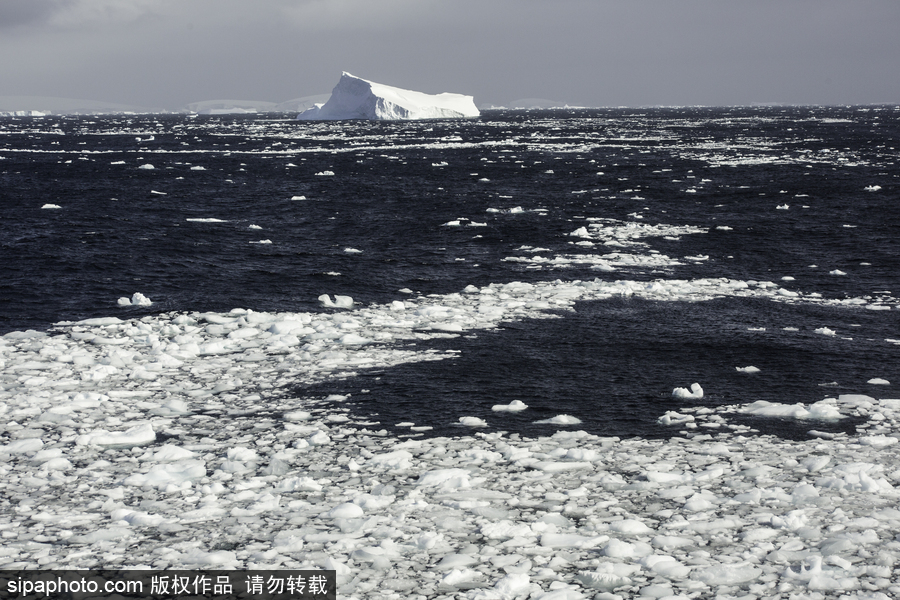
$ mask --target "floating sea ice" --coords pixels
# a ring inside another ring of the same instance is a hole
[[[801,403],[791,405],[775,403],[760,400],[743,407],[738,411],[744,414],[750,414],[760,416],[802,419],[836,420],[844,418],[837,406],[827,401],[818,402],[810,405],[808,409]]]
[[[38,438],[28,438],[11,442],[11,443],[0,447],[0,454],[25,454],[37,452],[44,446],[43,441]]]
[[[675,411],[667,411],[664,415],[658,418],[657,422],[662,425],[680,425],[695,422],[695,416],[681,414]]]
[[[877,385],[889,385],[890,383],[889,381],[882,378],[873,378],[867,381],[868,384]]]
[[[776,206],[776,209],[783,210],[787,210],[789,209],[789,205],[787,204],[784,204]]]
[[[153,443],[156,439],[156,435],[151,424],[145,423],[121,432],[111,432],[101,429],[85,434],[79,436],[76,440],[77,445],[99,446],[111,448],[127,448],[147,445]]]
[[[679,399],[699,399],[703,398],[704,394],[702,387],[697,383],[693,383],[689,390],[685,388],[677,387],[673,389],[672,396]]]
[[[186,221],[190,222],[211,223],[226,223],[227,221],[215,218],[186,218]]]
[[[262,227],[254,224],[250,224],[252,225],[249,225],[249,229],[260,230],[262,229]]]
[[[48,204],[45,204],[40,208],[45,209],[61,209],[62,207],[58,205],[54,204],[46,203]]]
[[[333,176],[336,174],[332,171],[328,170],[323,170],[325,171],[318,172],[314,175],[319,176]]]
[[[343,250],[346,253],[362,253],[362,250],[350,247],[348,247]]]
[[[146,164],[143,164],[138,167],[139,169],[150,170],[155,169],[154,165],[153,165],[149,163],[144,163]]]
[[[881,186],[877,185],[871,185],[864,187],[865,191],[873,192],[878,191],[882,189]]]
[[[747,582],[754,580],[762,574],[762,569],[746,563],[740,564],[716,565],[698,569],[691,573],[690,578],[704,583],[708,585],[721,586],[731,586]]]
[[[167,193],[159,191],[153,190],[151,190],[150,193],[154,195],[167,195]],[[189,218],[188,220],[190,220]]]
[[[292,196],[291,199],[293,201],[306,200],[307,198],[303,195],[294,195],[296,196]]]
[[[337,519],[342,518],[347,519],[364,517],[364,510],[359,505],[352,503],[344,503],[336,506],[326,513],[327,518]]]
[[[334,296],[334,302],[328,294],[324,294],[318,297],[323,306],[333,308],[353,308],[353,300],[351,296],[337,295]]]
[[[520,400],[514,400],[507,405],[496,405],[492,406],[492,410],[496,412],[516,412],[524,410],[528,408],[526,404]]]
[[[760,372],[760,369],[754,366],[749,366],[745,367],[735,367],[738,372],[749,373],[756,373]]]
[[[828,328],[826,327],[821,327],[823,328],[818,328],[814,330],[814,332],[820,334],[830,336],[834,336],[836,335],[836,331]]]
[[[205,171],[206,169],[205,167],[201,166],[193,166],[189,169],[195,171]]]
[[[256,244],[260,244],[264,245],[268,244],[272,244],[271,240],[266,239],[264,240],[255,241],[251,241],[248,243]]]
[[[583,423],[581,420],[573,416],[562,414],[554,417],[542,420],[535,421],[536,424],[544,424],[567,425],[575,425]]]
[[[487,427],[487,422],[480,418],[471,416],[459,417],[459,423],[466,426],[471,427]]]
[[[846,273],[840,270],[836,269],[829,272],[830,275],[841,276],[847,275],[846,274]]]
[[[119,298],[117,302],[118,306],[148,306],[152,305],[152,301],[148,298],[139,292],[133,294],[131,299],[124,297]]]

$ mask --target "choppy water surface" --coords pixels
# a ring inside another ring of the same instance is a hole
[[[864,393],[873,377],[900,383],[897,310],[900,293],[900,227],[897,136],[900,111],[893,107],[490,111],[477,120],[400,123],[310,123],[269,116],[159,116],[9,118],[0,121],[0,332],[49,328],[56,322],[108,316],[138,318],[173,312],[227,311],[237,307],[270,312],[328,311],[316,299],[323,293],[352,296],[358,307],[512,282],[689,280],[713,278],[763,283],[810,299],[786,304],[767,299],[734,297],[695,302],[623,297],[579,303],[549,319],[507,320],[499,328],[423,341],[415,349],[453,350],[457,358],[358,371],[356,378],[319,383],[297,380],[288,392],[311,396],[350,392],[349,408],[390,429],[401,420],[434,427],[430,434],[459,432],[458,414],[485,418],[489,429],[545,434],[559,427],[533,423],[563,413],[582,420],[581,428],[606,435],[667,435],[657,416],[682,404],[671,398],[672,387],[701,382],[710,405],[752,402],[812,403],[840,393]],[[138,291],[154,301],[150,307],[119,307],[116,300]],[[492,405],[523,400],[530,411],[497,415]],[[786,424],[762,425],[786,436],[803,435]],[[761,370],[754,375],[735,371],[752,364]]]

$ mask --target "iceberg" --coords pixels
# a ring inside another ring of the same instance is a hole
[[[299,120],[342,120],[357,119],[380,120],[406,120],[460,118],[478,117],[480,113],[474,104],[473,97],[460,94],[448,93],[433,95],[393,87],[365,80],[344,72],[327,102],[317,105],[297,115]]]

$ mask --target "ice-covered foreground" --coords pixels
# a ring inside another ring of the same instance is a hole
[[[303,120],[345,120],[349,119],[394,120],[434,119],[478,117],[480,113],[474,104],[472,96],[450,93],[433,95],[393,87],[365,80],[344,72],[339,82],[332,92],[331,96],[324,105],[317,105],[301,113],[297,118]]]
[[[495,284],[444,296],[420,297],[360,308],[335,302],[331,313],[196,313],[123,320],[114,317],[64,324],[49,332],[14,332],[0,338],[0,410],[5,418],[0,456],[0,567],[5,569],[131,567],[336,568],[342,597],[591,598],[822,598],[889,598],[900,593],[894,572],[900,557],[897,463],[900,401],[849,394],[806,407],[753,403],[743,406],[669,411],[659,419],[681,433],[668,440],[602,438],[573,430],[538,439],[473,430],[462,437],[396,440],[375,424],[355,421],[338,396],[318,401],[285,396],[284,389],[295,382],[350,377],[357,369],[448,357],[395,343],[494,327],[502,321],[552,316],[546,310],[571,308],[575,301],[632,295],[661,300],[700,301],[719,296],[750,296],[780,302],[831,303],[768,283],[718,280],[594,281]],[[803,420],[868,416],[855,437],[823,433],[814,443],[745,435],[748,427],[728,422],[734,412]],[[447,414],[448,421],[466,423],[468,415]]]

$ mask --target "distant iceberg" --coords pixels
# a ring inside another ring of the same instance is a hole
[[[406,120],[460,118],[478,117],[480,113],[474,103],[472,96],[450,93],[432,95],[388,86],[365,80],[344,72],[328,101],[321,105],[317,105],[303,112],[298,116],[298,120],[341,120],[356,119],[379,120]]]

